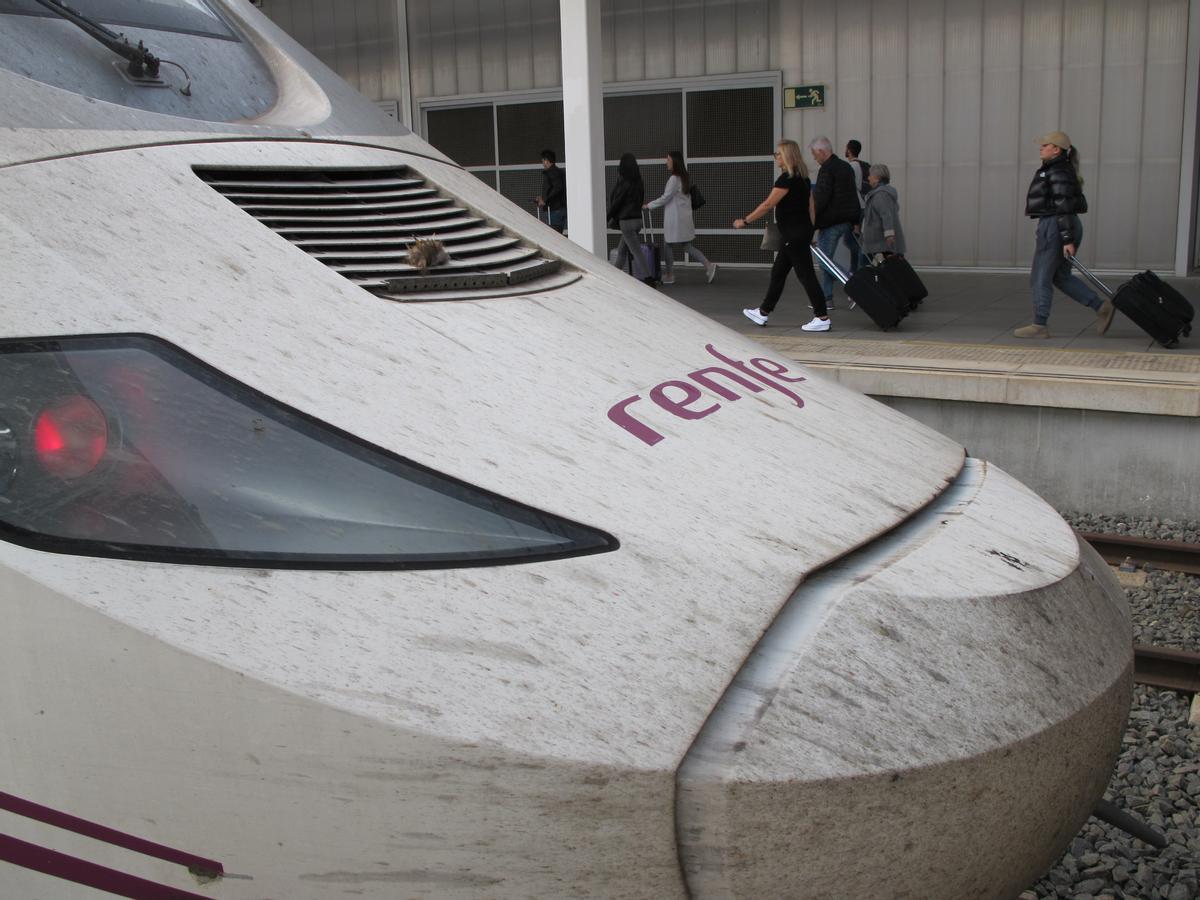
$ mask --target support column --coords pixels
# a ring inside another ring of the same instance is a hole
[[[1177,222],[1177,236],[1174,273],[1180,276],[1187,276],[1193,265],[1200,263],[1200,161],[1200,44],[1200,0],[1192,0],[1189,4],[1189,17],[1185,75],[1185,91],[1183,117],[1183,136],[1180,160],[1180,186]]]
[[[399,102],[399,116],[401,123],[415,133],[417,129],[414,119],[407,20],[407,0],[395,0],[396,44],[398,73],[397,98]]]
[[[607,255],[603,122],[601,14],[601,0],[560,0],[560,8],[565,155],[568,213],[568,234],[573,241],[602,258]]]

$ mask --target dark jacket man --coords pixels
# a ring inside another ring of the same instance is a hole
[[[541,198],[545,206],[552,211],[566,208],[567,203],[564,171],[555,164],[551,163],[549,167],[544,168],[542,174],[542,191]]]
[[[843,223],[858,223],[861,210],[858,186],[855,182],[854,170],[848,162],[831,153],[820,165],[816,183],[812,190],[816,213],[815,227],[819,229]]]

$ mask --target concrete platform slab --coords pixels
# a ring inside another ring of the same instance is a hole
[[[920,335],[951,343],[1010,343],[1023,346],[1032,343],[1011,337],[1012,328],[1031,321],[1031,303],[1027,273],[972,273],[933,270],[920,273],[931,293],[919,312],[907,318],[895,332],[880,332],[860,310],[849,310],[840,286],[835,294],[834,330],[823,337],[895,341]],[[762,269],[735,269],[723,266],[715,283],[706,285],[701,269],[679,267],[676,284],[662,288],[663,293],[720,322],[748,334],[775,333],[782,329],[797,328],[813,316],[798,282],[791,278],[766,330],[752,324],[741,315],[741,308],[758,305],[767,287],[768,273]],[[1135,324],[1118,314],[1108,334],[1102,337],[1094,333],[1094,314],[1057,292],[1049,325],[1054,347],[1181,355],[1200,355],[1200,328],[1178,348],[1168,351],[1154,344]],[[1166,278],[1196,305],[1200,305],[1200,278]],[[1118,285],[1127,275],[1103,275],[1110,284]]]
[[[809,334],[798,327],[813,316],[800,285],[792,279],[767,328],[745,320],[740,309],[757,305],[767,287],[766,271],[723,269],[714,285],[705,284],[700,271],[679,270],[677,282],[664,293],[812,368],[816,372],[864,392],[960,441],[973,455],[992,460],[1028,484],[1059,509],[1101,513],[1149,514],[1179,518],[1200,518],[1200,482],[1194,461],[1200,442],[1200,327],[1176,349],[1163,349],[1120,313],[1105,336],[1095,334],[1095,314],[1062,295],[1055,295],[1048,340],[1021,340],[1011,330],[1031,320],[1028,275],[929,271],[920,273],[931,294],[922,307],[892,332],[880,332],[860,310],[849,310],[839,288],[831,332]],[[1167,280],[1200,307],[1200,277]],[[1125,278],[1110,275],[1105,279],[1115,286]]]

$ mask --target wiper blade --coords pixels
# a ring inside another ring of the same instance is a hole
[[[69,21],[114,52],[128,61],[127,71],[133,79],[157,79],[159,74],[160,61],[140,40],[135,48],[124,36],[87,17],[58,0],[35,0],[42,6],[59,16]]]

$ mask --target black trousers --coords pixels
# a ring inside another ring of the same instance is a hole
[[[784,232],[785,247],[777,254],[773,265],[766,295],[759,308],[762,313],[769,315],[774,309],[782,294],[789,270],[794,271],[805,289],[816,316],[821,317],[827,315],[826,300],[814,270],[810,246],[812,233],[789,234]]]

